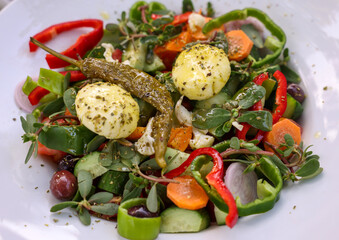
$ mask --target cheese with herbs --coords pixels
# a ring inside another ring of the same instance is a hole
[[[174,83],[180,93],[192,100],[202,100],[210,98],[220,92],[220,90],[224,87],[228,80],[231,72],[230,64],[227,55],[222,49],[206,44],[197,44],[181,52],[176,61],[172,73]]]
[[[128,136],[136,129],[139,118],[139,107],[137,103],[127,91],[116,85],[108,82],[99,82],[87,85],[78,92],[75,102],[77,115],[81,123],[85,125],[89,129],[94,132],[109,139],[115,139],[124,138]]]

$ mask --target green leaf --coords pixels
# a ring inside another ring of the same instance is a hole
[[[259,101],[263,98],[265,97],[266,92],[265,88],[256,84],[252,82],[249,82],[235,94],[234,99],[235,100],[239,102],[239,107],[242,109],[247,109],[254,105],[255,103]]]
[[[77,90],[76,92],[75,88],[68,88],[64,93],[63,100],[65,105],[70,112],[73,116],[77,116],[75,104],[76,94],[77,96]]]
[[[81,222],[83,224],[86,226],[90,225],[91,223],[91,218],[89,213],[87,209],[82,208],[79,213],[78,215]]]
[[[64,91],[64,78],[66,78],[62,74],[52,70],[41,68],[40,71],[38,82],[38,86],[40,86],[48,90],[53,93],[58,94],[56,95],[62,96]]]
[[[237,120],[239,122],[246,122],[252,126],[258,129],[265,131],[271,131],[272,127],[272,115],[270,112],[266,111],[246,111],[248,112],[244,112]]]
[[[220,108],[214,108],[212,109],[200,109],[194,112],[193,111],[193,116],[192,123],[194,127],[201,129],[208,129],[216,127],[225,122],[231,119],[231,115],[230,111]]]
[[[64,101],[62,97],[61,97],[47,104],[43,110],[42,110],[45,116],[50,116],[55,113],[58,112],[59,112],[63,109],[65,105]]]
[[[231,119],[231,120],[224,123],[222,130],[226,133],[228,133],[231,129],[233,125],[232,124],[234,121],[234,119]]]
[[[315,159],[311,159],[303,164],[295,173],[297,176],[302,177],[306,177],[311,176],[317,172],[320,166],[319,161]]]
[[[230,140],[230,147],[234,149],[238,149],[236,150],[240,149],[240,142],[238,138],[236,137],[232,137]]]
[[[71,74],[69,72],[64,76],[63,91],[64,92],[65,92],[69,86],[70,82]]]
[[[64,201],[66,202],[62,202],[55,205],[51,207],[50,212],[56,212],[66,208],[69,207],[77,206],[80,203],[73,201]]]
[[[158,37],[154,35],[148,35],[148,36],[141,38],[140,41],[142,44],[155,44],[153,45],[157,44],[158,40]]]
[[[313,160],[311,159],[319,160],[320,157],[317,155],[310,155],[312,156],[308,156],[305,160],[306,161]]]
[[[310,179],[315,177],[319,175],[321,172],[322,174],[323,168],[322,169],[321,167],[317,169],[314,173],[304,177],[302,177],[302,180]]]
[[[25,160],[25,164],[27,164],[27,163],[30,159],[32,156],[34,152],[35,146],[35,142],[32,142],[30,146],[27,154]]]
[[[118,204],[112,203],[106,203],[98,205],[93,205],[91,206],[91,210],[97,213],[98,213],[111,216],[117,214],[119,206]]]
[[[84,170],[80,170],[78,173],[77,177],[78,179],[78,186],[80,193],[81,196],[85,199],[90,192],[92,187],[93,182],[92,175],[88,172]]]
[[[289,155],[293,152],[294,148],[292,147],[288,147],[290,148],[285,149],[283,153],[284,157],[286,157],[291,156]]]
[[[101,145],[103,143],[107,140],[106,139],[104,136],[96,135],[87,145],[86,152],[89,153],[94,151],[98,149]]]
[[[286,65],[282,65],[280,66],[281,70],[281,71],[284,75],[285,76],[288,83],[300,83],[301,81],[301,79],[299,75],[294,71]]]
[[[130,173],[129,175],[130,179],[134,180],[133,181],[133,184],[137,187],[142,187],[142,188],[146,186],[147,186],[149,181],[148,180],[141,177],[135,176],[134,174]]]
[[[159,207],[158,201],[156,183],[152,186],[152,187],[150,191],[146,200],[146,204],[147,208],[150,212],[154,213],[158,211],[158,205]]]
[[[40,132],[38,139],[44,145],[49,148],[58,150],[66,152],[73,155],[81,155],[85,154],[86,145],[97,135],[82,125],[78,125],[62,126],[53,125],[48,127],[46,131]]]
[[[26,132],[24,133],[32,133],[36,132],[37,128],[35,127],[34,126],[35,123],[37,123],[37,121],[36,117],[32,114],[27,114],[26,116],[26,120],[25,118],[21,116],[20,118],[23,130]]]
[[[130,199],[140,197],[140,195],[142,191],[143,188],[137,187],[134,188],[134,189],[129,192],[125,193],[123,198],[122,201],[123,202]]]
[[[241,145],[241,147],[253,152],[260,150],[262,150],[254,144],[252,143],[246,142],[242,142]]]
[[[174,19],[172,16],[164,15],[163,17],[156,19],[152,21],[152,25],[156,27],[159,27],[163,25],[171,23]]]
[[[183,0],[182,5],[182,13],[191,12],[195,11],[194,10],[194,6],[191,0]]]
[[[109,202],[113,197],[113,194],[108,192],[99,192],[93,195],[89,198],[88,202],[93,202],[98,204],[105,203]]]
[[[213,18],[215,14],[215,12],[211,2],[208,2],[207,5],[207,11],[206,16],[209,17]]]
[[[280,158],[275,155],[269,157],[272,161],[279,169],[282,175],[285,175],[289,173],[289,169],[286,166],[280,159]]]
[[[259,32],[254,26],[253,24],[245,24],[241,26],[241,30],[245,32],[245,33],[252,41],[255,47],[256,46],[258,48],[262,48],[264,47],[264,43],[260,33]]]
[[[293,145],[294,147],[294,141],[291,135],[289,134],[285,134],[284,136],[285,142],[287,145],[292,147]]]

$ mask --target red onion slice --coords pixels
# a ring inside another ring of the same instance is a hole
[[[37,106],[32,106],[28,99],[28,97],[23,93],[22,88],[22,87],[25,82],[25,80],[24,80],[17,84],[14,95],[15,101],[18,107],[22,110],[28,113],[31,113],[36,107]]]
[[[263,24],[257,19],[253,17],[249,17],[243,20],[236,20],[228,22],[225,25],[226,31],[229,32],[227,31],[237,30],[241,29],[241,26],[247,24],[251,24],[262,34],[265,28]]]
[[[245,163],[234,162],[228,167],[224,178],[225,184],[232,194],[234,198],[239,197],[242,204],[246,204],[251,202],[257,199],[257,174],[253,171],[249,172],[245,174],[243,173],[247,166]]]

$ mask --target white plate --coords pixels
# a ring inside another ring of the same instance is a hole
[[[287,33],[287,45],[290,49],[293,64],[302,77],[308,96],[303,121],[303,137],[306,144],[314,144],[313,151],[320,155],[324,172],[315,179],[286,186],[281,193],[280,199],[270,212],[255,216],[241,218],[233,230],[226,227],[214,227],[197,234],[186,234],[160,235],[159,239],[249,239],[333,239],[337,238],[339,188],[337,161],[339,118],[339,88],[338,84],[339,72],[339,5],[337,0],[289,1],[280,2],[244,0],[240,1],[213,1],[218,15],[236,8],[257,7],[268,13]],[[93,219],[91,226],[85,228],[71,212],[63,211],[60,215],[49,213],[50,207],[58,202],[47,191],[49,187],[49,180],[55,167],[42,159],[33,159],[25,166],[24,160],[29,144],[22,144],[20,137],[23,133],[19,118],[23,114],[15,104],[13,95],[16,84],[28,76],[37,76],[41,67],[47,67],[44,57],[45,53],[41,49],[35,53],[29,53],[28,48],[29,37],[53,24],[65,21],[91,17],[102,19],[106,12],[110,17],[106,22],[115,21],[120,15],[120,11],[129,9],[132,1],[100,0],[95,1],[67,0],[52,1],[32,0],[17,0],[0,12],[0,65],[1,87],[0,148],[1,156],[0,169],[1,203],[0,218],[0,239],[13,240],[23,239],[27,240],[48,239],[119,239],[114,223]],[[57,50],[62,50],[72,43],[78,37],[73,33],[64,34],[49,44]],[[166,1],[166,5],[180,12],[181,1]],[[201,1],[194,1],[197,9],[206,7]]]

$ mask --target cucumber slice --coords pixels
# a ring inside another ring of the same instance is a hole
[[[218,208],[218,207],[214,205],[214,211],[216,219],[217,224],[220,225],[225,225],[225,221],[226,217],[228,214],[225,212],[224,212]]]
[[[108,169],[102,166],[99,162],[100,152],[93,152],[87,155],[86,155],[79,160],[76,165],[74,169],[74,175],[77,176],[77,175],[80,170],[84,170],[90,172],[93,178],[94,179],[108,171]]]
[[[194,232],[198,232],[207,228],[210,224],[210,218],[208,213],[206,209],[195,210],[191,210],[183,209],[176,207],[170,207],[161,213],[161,217],[162,223],[161,222],[160,232],[165,233],[173,233]]]
[[[303,111],[303,109],[302,105],[289,94],[287,94],[287,106],[285,111],[283,115],[283,117],[291,119],[296,119],[300,117]]]
[[[140,42],[140,40],[136,40],[138,41],[134,41],[134,45],[131,41],[129,44],[127,47],[127,48],[123,53],[122,57],[122,61],[129,61],[129,65],[134,68],[141,70],[143,70],[145,63],[146,54],[147,50],[147,45]]]
[[[268,78],[270,79],[265,80],[262,84],[263,87],[265,88],[266,92],[265,96],[265,100],[267,100],[271,94],[274,88],[275,88],[276,82],[275,80]]]
[[[129,178],[129,173],[127,172],[122,172],[110,170],[101,176],[98,184],[98,188],[115,194],[120,195],[123,193],[124,187]]]
[[[219,92],[218,94],[210,98],[205,100],[197,101],[195,105],[195,108],[200,109],[208,109],[212,108],[216,106],[223,105],[228,100],[232,98],[225,92]]]
[[[154,55],[154,59],[152,63],[150,64],[145,63],[143,70],[144,71],[150,73],[156,72],[157,71],[161,71],[165,69],[166,68],[162,60],[155,54]]]

